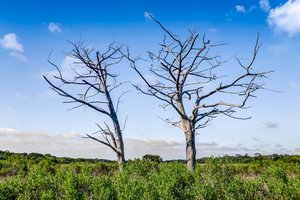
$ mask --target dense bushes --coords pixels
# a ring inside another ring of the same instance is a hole
[[[0,184],[0,199],[113,199],[300,199],[300,164],[297,162],[286,162],[281,159],[264,159],[269,162],[250,162],[246,163],[241,161],[237,162],[224,158],[207,159],[203,162],[198,164],[194,173],[189,172],[183,163],[177,162],[156,162],[157,160],[148,159],[136,160],[128,162],[124,171],[120,174],[116,163],[112,162],[96,162],[89,160],[72,161],[67,163],[60,161],[60,158],[54,158],[50,156],[38,157],[33,159],[28,156],[11,154],[12,155],[1,157],[0,164],[1,179]]]

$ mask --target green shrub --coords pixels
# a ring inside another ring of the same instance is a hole
[[[161,157],[159,155],[155,155],[147,154],[143,156],[142,159],[142,160],[146,161],[157,162],[159,163],[163,161]]]
[[[183,162],[158,162],[157,158],[150,157],[127,162],[124,172],[118,172],[118,166],[116,162],[97,162],[93,160],[61,158],[56,158],[49,155],[42,156],[34,154],[14,154],[0,151],[0,200],[29,199],[277,199],[300,199],[300,165],[297,157],[275,156],[266,157],[260,155],[259,160],[248,156],[217,158],[206,158],[201,160],[193,173],[189,172]]]

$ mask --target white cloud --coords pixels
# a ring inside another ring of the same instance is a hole
[[[48,30],[52,33],[61,33],[62,31],[61,27],[60,29],[60,24],[52,22],[50,22],[48,26]]]
[[[261,9],[268,12],[270,9],[270,7],[269,0],[260,0],[259,3]]]
[[[105,146],[93,140],[81,138],[85,135],[75,131],[71,131],[64,133],[50,133],[43,131],[21,131],[9,128],[0,128],[0,142],[1,150],[7,150],[15,152],[29,152],[48,153],[58,156],[60,156],[94,158],[115,159],[115,155],[113,151]],[[184,141],[180,141],[169,139],[165,140],[161,139],[144,139],[124,138],[126,158],[127,159],[139,158],[146,154],[157,154],[163,157],[163,159],[185,159],[185,146]],[[208,156],[215,156],[228,154],[229,155],[235,155],[236,153],[243,154],[247,153],[252,154],[259,152],[264,153],[264,146],[255,148],[255,149],[246,147],[242,145],[241,146],[231,145],[222,146],[214,142],[197,142],[196,146],[198,152],[197,157]]]
[[[271,9],[268,17],[268,21],[269,25],[275,28],[275,30],[285,32],[289,34],[289,36],[292,36],[300,32],[300,0],[288,0],[286,3],[273,9]]]
[[[256,141],[260,141],[261,140],[255,137],[251,137],[252,140]]]
[[[249,9],[249,12],[251,12],[257,8],[255,5],[251,5]]]
[[[151,12],[149,15],[149,12],[145,11],[144,13],[144,17],[151,20],[153,19],[151,17],[150,14],[153,16],[153,15]]]
[[[236,12],[242,13],[246,13],[246,10],[244,6],[240,5],[237,5],[235,6]]]
[[[18,42],[18,38],[15,33],[8,33],[3,36],[3,38],[0,38],[0,47],[2,47],[5,49],[11,50],[11,52],[9,54],[10,56],[15,58],[21,61],[25,61],[27,60],[25,56],[21,53],[24,52],[24,49],[22,44]]]
[[[74,67],[74,63],[78,62],[79,61],[75,58],[70,56],[66,56],[63,60],[61,64],[61,68],[64,72],[65,71],[69,73],[72,73],[72,68]]]
[[[1,40],[0,38],[0,44],[3,48],[15,51],[22,52],[24,51],[23,46],[22,44],[18,42],[17,37],[15,33],[9,33],[5,35],[4,36]]]
[[[299,89],[300,88],[300,84],[299,84],[294,81],[290,81],[289,83],[289,87],[292,89]]]
[[[15,58],[16,58],[21,61],[26,61],[27,60],[25,56],[21,53],[16,51],[13,51],[9,53],[9,55]]]
[[[268,121],[270,122],[266,122],[264,123],[265,127],[270,128],[278,128],[279,124],[280,123],[274,122]]]
[[[30,96],[20,91],[16,91],[14,94],[15,97],[20,100],[25,101],[30,101],[31,100]]]
[[[282,146],[282,145],[278,143],[274,146],[277,148],[281,148]]]
[[[69,56],[65,56],[65,57],[61,63],[59,68],[63,77],[67,80],[73,80],[76,75],[77,77],[77,73],[85,73],[86,68],[82,66],[81,62],[76,58]],[[42,73],[44,75],[52,77],[54,76],[58,76],[59,74],[57,70],[55,68],[54,70]]]

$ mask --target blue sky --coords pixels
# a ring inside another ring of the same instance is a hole
[[[252,108],[238,113],[243,116],[254,116],[250,121],[240,121],[219,117],[208,127],[202,130],[197,137],[197,157],[213,155],[255,153],[271,154],[275,153],[300,154],[300,128],[299,119],[300,107],[298,103],[300,99],[300,0],[291,1],[281,0],[260,0],[198,1],[188,0],[183,2],[150,0],[140,1],[129,0],[125,1],[49,1],[7,1],[1,3],[0,14],[0,149],[21,152],[33,152],[50,153],[60,156],[114,158],[113,152],[97,143],[81,138],[85,133],[90,133],[96,130],[95,122],[104,120],[102,116],[87,109],[67,111],[70,106],[62,103],[63,99],[53,92],[42,78],[42,74],[50,76],[55,69],[46,61],[51,50],[51,60],[63,69],[69,68],[71,61],[63,54],[72,48],[67,41],[83,40],[94,48],[100,50],[114,40],[129,46],[133,54],[144,56],[144,51],[157,49],[163,34],[157,25],[144,14],[148,10],[168,28],[183,38],[188,34],[188,29],[196,29],[213,42],[224,41],[230,44],[216,50],[225,60],[229,59],[229,65],[236,65],[233,58],[237,55],[246,58],[250,58],[257,33],[260,33],[260,38],[263,44],[256,61],[257,70],[275,70],[267,82],[267,87],[281,92],[261,91],[248,104]],[[128,84],[122,89],[133,91],[125,96],[120,115],[121,120],[128,116],[128,123],[124,133],[127,158],[139,157],[146,153],[154,153],[162,155],[164,159],[184,158],[183,134],[178,130],[163,123],[156,115],[164,117],[174,113],[164,111],[156,105],[160,102],[140,95]],[[134,82],[140,80],[125,63],[119,70],[122,78]],[[235,73],[230,69],[227,73]]]

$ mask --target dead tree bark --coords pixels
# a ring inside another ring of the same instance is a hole
[[[85,138],[89,138],[94,140],[111,148],[116,154],[119,170],[122,171],[125,163],[125,157],[123,137],[122,134],[123,128],[121,128],[117,114],[121,98],[126,92],[122,93],[115,102],[110,95],[123,84],[117,81],[118,75],[109,71],[111,67],[120,63],[124,56],[120,52],[120,47],[116,47],[114,44],[110,44],[107,50],[103,53],[96,51],[94,59],[91,54],[94,51],[84,46],[83,42],[79,42],[75,44],[72,43],[73,47],[72,51],[67,56],[75,60],[74,61],[71,67],[73,75],[70,81],[65,78],[66,74],[63,74],[59,67],[48,59],[49,63],[56,68],[58,74],[53,76],[55,80],[60,83],[57,83],[44,76],[43,77],[55,92],[68,99],[65,103],[77,104],[70,109],[86,106],[108,118],[109,122],[104,121],[102,126],[97,123],[99,130],[92,134],[87,133]],[[100,133],[103,138],[101,139],[93,135],[93,134]],[[81,94],[74,94],[76,89],[81,89]],[[126,123],[125,119],[124,127]]]
[[[205,39],[205,35],[199,39],[199,33],[192,30],[186,40],[182,40],[177,36],[167,29],[149,13],[148,13],[152,20],[158,24],[165,34],[162,43],[160,44],[161,48],[158,52],[147,52],[151,62],[150,72],[156,79],[155,83],[149,81],[137,67],[137,63],[140,59],[135,59],[130,56],[129,50],[127,50],[127,54],[125,55],[130,62],[132,67],[143,80],[145,87],[138,85],[134,85],[138,91],[146,95],[155,97],[161,101],[163,109],[170,107],[176,111],[178,115],[178,121],[171,118],[165,119],[166,122],[181,129],[184,133],[186,145],[186,154],[187,168],[192,171],[195,169],[196,159],[196,148],[195,137],[199,130],[207,125],[212,119],[221,114],[236,119],[249,119],[234,116],[237,108],[244,108],[248,99],[253,96],[254,92],[264,87],[261,81],[269,72],[258,72],[253,69],[253,65],[260,47],[259,37],[257,37],[252,57],[247,65],[243,64],[240,59],[236,57],[237,62],[240,67],[240,74],[228,81],[228,77],[217,75],[218,69],[225,63],[220,60],[220,55],[212,56],[209,55],[209,50],[224,44],[211,44],[210,41]],[[235,102],[232,102],[232,96],[236,97]],[[227,99],[230,95],[230,101]],[[211,89],[212,85],[215,88]]]

